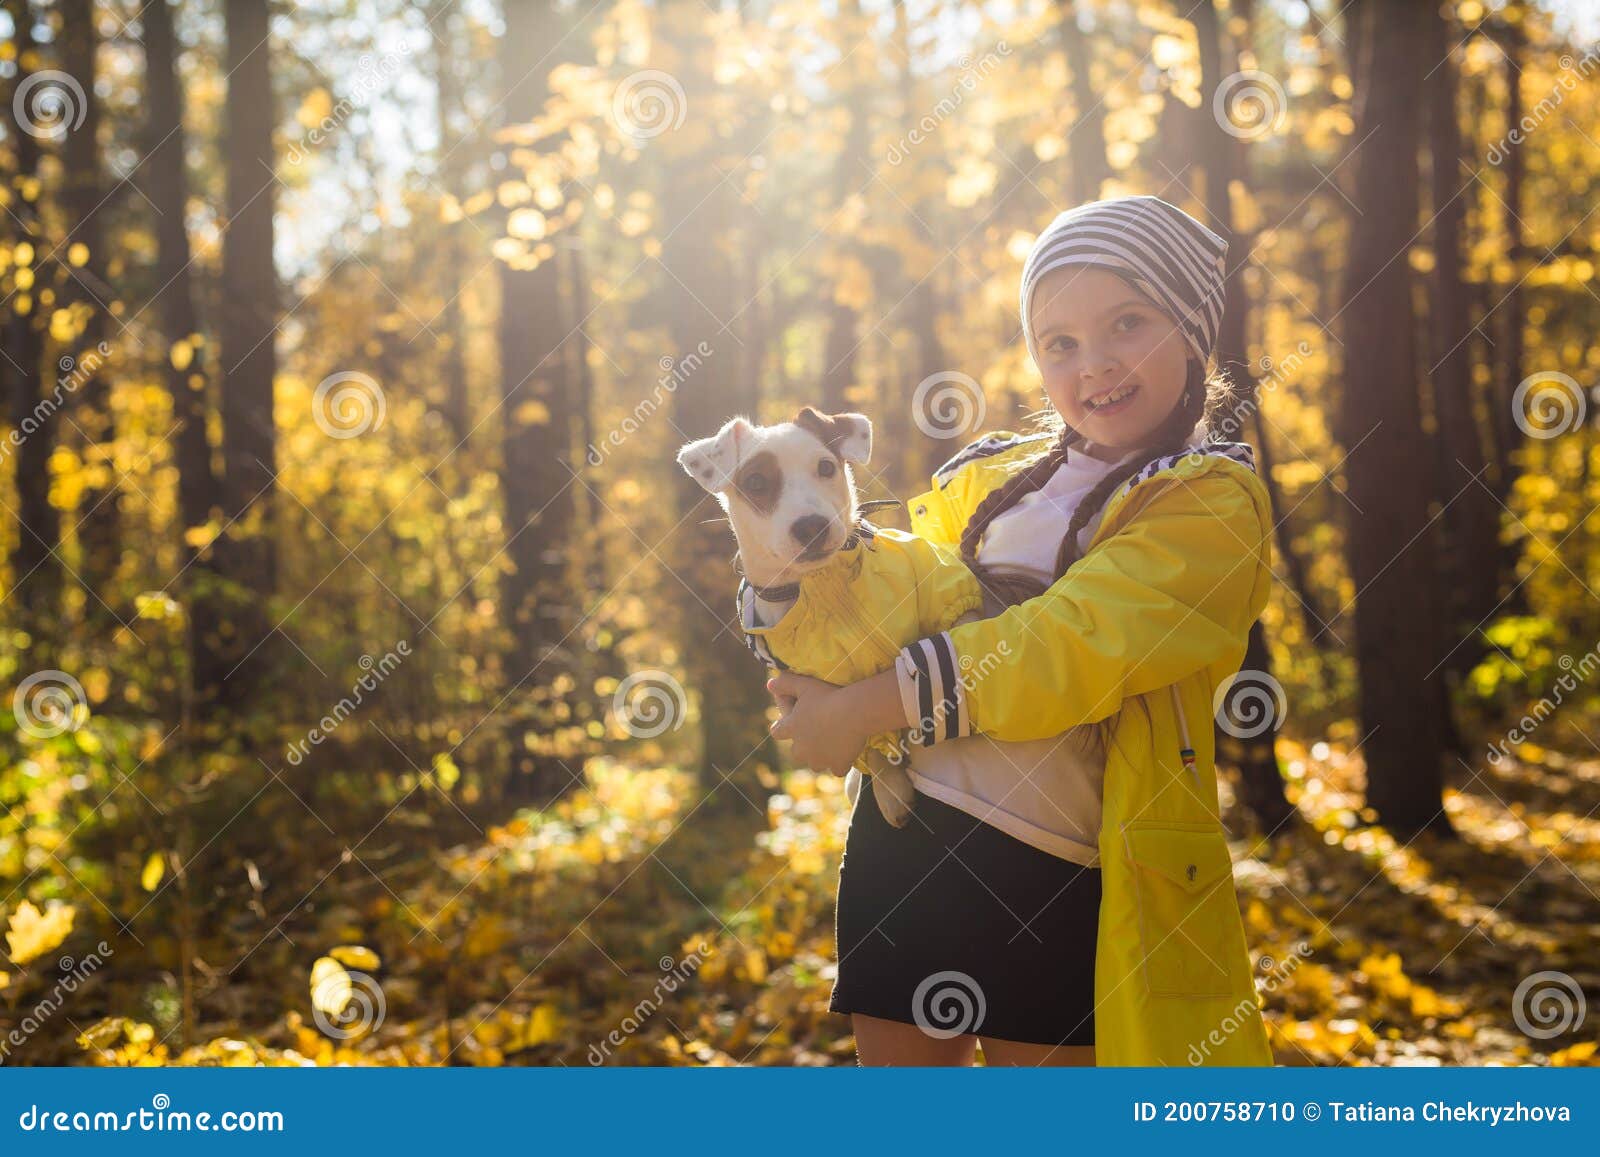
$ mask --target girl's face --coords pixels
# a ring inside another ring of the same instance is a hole
[[[1089,441],[1116,449],[1130,449],[1143,445],[1177,405],[1187,380],[1188,347],[1175,321],[1115,273],[1100,267],[1076,265],[1055,269],[1041,278],[1034,291],[1031,316],[1045,392],[1057,412]]]

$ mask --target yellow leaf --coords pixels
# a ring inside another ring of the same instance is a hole
[[[509,214],[507,230],[512,237],[527,240],[538,240],[544,237],[546,232],[546,220],[544,214],[537,209],[520,208]]]
[[[81,242],[73,242],[68,249],[68,262],[75,267],[80,267],[86,264],[90,253],[88,246]]]
[[[163,591],[146,591],[136,595],[137,618],[159,621],[178,617],[182,614],[180,605]],[[147,864],[146,873],[150,870]]]
[[[348,967],[370,972],[375,971],[380,967],[380,959],[374,951],[364,946],[356,945],[341,945],[330,949],[329,956]]]
[[[158,851],[150,855],[146,862],[141,875],[141,884],[145,891],[154,892],[159,885],[164,876],[166,867],[164,854]]]
[[[331,95],[326,88],[318,87],[307,94],[295,116],[302,126],[308,129],[315,127],[333,112],[333,103]]]
[[[211,544],[215,539],[220,528],[213,522],[208,522],[207,524],[186,529],[183,536],[184,542],[191,547],[198,549],[203,549]]]
[[[188,340],[180,340],[172,344],[169,356],[173,368],[181,372],[187,369],[193,361],[194,353],[194,348]]]
[[[541,401],[534,399],[523,403],[517,407],[514,413],[515,420],[518,425],[544,425],[550,421],[550,413],[547,406]]]
[[[526,1031],[522,1036],[523,1047],[531,1047],[546,1043],[557,1038],[560,1027],[560,1016],[554,1005],[547,1003],[542,1003],[535,1008],[530,1016]]]
[[[12,915],[7,937],[13,964],[23,965],[49,952],[61,944],[71,932],[76,912],[74,906],[52,902],[43,913],[29,901],[23,901]]]
[[[757,948],[753,948],[746,951],[745,956],[745,970],[750,981],[757,984],[764,983],[767,977],[767,960],[764,952]]]
[[[341,963],[331,956],[322,956],[315,962],[311,971],[310,988],[313,1007],[330,1017],[338,1018],[343,1012],[353,995],[353,985],[349,974]]]

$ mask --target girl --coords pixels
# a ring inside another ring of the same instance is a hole
[[[892,669],[842,688],[782,672],[768,685],[786,712],[772,729],[802,766],[844,775],[873,734],[911,727],[919,799],[911,826],[896,832],[869,806],[854,808],[840,877],[834,1010],[851,1014],[862,1064],[970,1064],[979,1039],[990,1064],[1270,1064],[1218,809],[1211,720],[1217,685],[1237,670],[1270,582],[1269,504],[1246,447],[1207,442],[1204,421],[1223,395],[1206,373],[1222,311],[1225,242],[1179,209],[1151,196],[1095,202],[1061,214],[1036,241],[1023,269],[1020,302],[1024,339],[1043,377],[1051,429],[1038,437],[988,436],[957,455],[911,505],[914,531],[958,546],[988,591],[1009,609],[907,646]]]

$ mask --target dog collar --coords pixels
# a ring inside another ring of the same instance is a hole
[[[750,582],[746,579],[747,584],[755,595],[764,601],[774,603],[791,602],[799,597],[800,585],[798,581],[775,587],[763,587]]]
[[[802,580],[776,586],[761,586],[751,582],[746,575],[743,581],[755,595],[764,601],[775,603],[790,602],[799,597]],[[862,541],[872,539],[878,529],[864,518],[859,518],[838,550],[840,554],[858,547]],[[898,505],[897,500],[875,500],[873,505]],[[863,503],[862,508],[868,507],[869,503]]]

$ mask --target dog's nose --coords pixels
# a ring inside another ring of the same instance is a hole
[[[803,547],[808,548],[818,544],[828,531],[830,523],[826,517],[812,514],[796,519],[791,526],[791,535]]]

